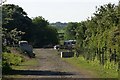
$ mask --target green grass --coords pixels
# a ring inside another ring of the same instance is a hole
[[[30,59],[26,61],[21,63],[19,66],[12,66],[12,69],[19,70],[24,69],[28,69],[32,66],[37,66],[38,64],[38,60],[36,59]]]
[[[105,69],[103,66],[96,63],[92,64],[94,63],[88,62],[81,57],[78,58],[74,57],[72,58],[64,58],[62,59],[69,63],[75,66],[81,70],[83,70],[84,72],[84,70],[88,72],[88,73],[94,77],[101,78],[118,78],[118,72],[114,70],[110,69]]]

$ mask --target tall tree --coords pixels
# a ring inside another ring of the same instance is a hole
[[[31,35],[32,25],[32,20],[28,17],[26,12],[20,7],[18,5],[10,4],[4,4],[6,5],[2,5],[2,14],[3,12],[2,16],[2,20],[3,24],[2,25],[4,29],[5,27],[8,31],[8,32],[16,28],[21,31],[25,32],[26,33],[22,38],[27,40],[30,39]]]
[[[71,39],[76,39],[76,35],[75,37],[76,33],[76,28],[78,27],[78,23],[76,22],[72,22],[68,23],[68,24],[65,31],[65,38],[66,40]]]
[[[33,34],[33,40],[32,38],[34,46],[39,47],[43,47],[45,45],[54,45],[58,43],[58,37],[57,30],[54,28],[50,26],[49,27],[49,22],[42,17],[43,16],[40,16],[33,18],[33,20],[32,20],[34,25]]]

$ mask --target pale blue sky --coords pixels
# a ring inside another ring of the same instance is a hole
[[[7,3],[14,4],[18,5],[24,9],[27,13],[30,18],[38,16],[42,16],[43,17],[50,22],[55,22],[59,21],[64,22],[79,22],[87,19],[87,18],[92,16],[96,9],[95,7],[97,6],[99,7],[101,5],[109,3],[113,3],[118,4],[118,0],[7,0],[6,4]]]

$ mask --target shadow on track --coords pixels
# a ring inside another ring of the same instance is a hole
[[[73,73],[67,72],[62,72],[52,71],[48,71],[34,70],[13,70],[9,72],[5,75],[30,75],[43,76],[55,76],[68,75],[75,75]]]

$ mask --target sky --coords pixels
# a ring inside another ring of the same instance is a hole
[[[93,16],[93,14],[96,10],[96,5],[98,8],[101,4],[102,5],[110,3],[114,4],[118,4],[118,0],[6,0],[8,1],[4,4],[13,4],[18,5],[23,8],[26,13],[27,13],[30,18],[35,18],[33,17],[41,16],[47,20],[51,23],[60,21],[61,22],[78,22],[86,20],[87,18]]]

